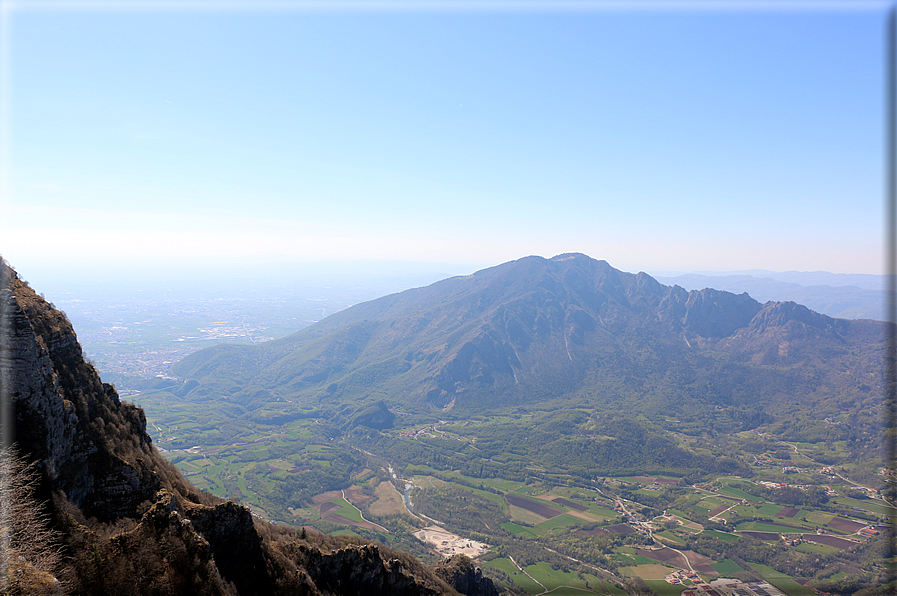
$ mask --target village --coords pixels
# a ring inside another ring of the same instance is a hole
[[[755,582],[747,583],[731,579],[720,578],[707,584],[701,584],[695,585],[682,592],[682,596],[787,596],[769,582]]]

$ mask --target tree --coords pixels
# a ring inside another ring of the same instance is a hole
[[[34,464],[27,466],[13,448],[0,450],[0,552],[0,593],[7,595],[44,594],[63,594],[66,588],[57,577],[62,558],[54,545],[54,533],[49,527],[49,522],[41,504],[33,496],[38,479]]]

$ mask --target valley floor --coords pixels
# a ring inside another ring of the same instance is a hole
[[[462,470],[446,452],[470,453],[486,446],[482,434],[510,421],[498,417],[423,423],[413,418],[369,441],[366,433],[335,433],[323,419],[298,419],[273,427],[242,421],[161,396],[145,395],[138,402],[146,411],[157,443],[198,488],[246,502],[260,518],[335,534],[352,534],[381,542],[431,560],[461,552],[475,558],[487,574],[511,591],[532,594],[622,594],[645,590],[660,594],[725,594],[740,585],[769,585],[767,594],[814,595],[813,587],[834,588],[840,580],[882,568],[879,544],[890,508],[879,492],[884,483],[872,461],[846,461],[847,445],[837,441],[826,444],[787,443],[757,431],[741,433],[728,442],[749,465],[747,475],[705,474],[696,480],[679,474],[636,470],[626,475],[585,477],[518,452],[492,453]],[[681,446],[696,451],[716,449],[703,438],[672,434]],[[826,465],[813,459],[821,454],[840,463]]]

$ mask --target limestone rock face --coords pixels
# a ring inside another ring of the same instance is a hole
[[[500,596],[491,579],[484,577],[480,569],[475,567],[470,558],[464,555],[459,554],[453,556],[439,564],[436,568],[436,574],[447,583],[459,592],[468,596]]]
[[[15,425],[23,430],[18,438],[19,442],[30,441],[30,451],[39,456],[48,475],[54,479],[59,476],[58,463],[71,462],[77,418],[72,403],[64,399],[45,344],[35,333],[28,318],[10,289],[1,289],[0,294],[0,306],[4,323],[2,349],[0,353],[0,372],[3,376],[5,388],[12,400],[14,410],[25,424]],[[15,428],[3,428],[9,434]]]
[[[262,540],[255,527],[251,512],[247,507],[233,502],[225,502],[210,506],[189,506],[185,512],[194,529],[210,543],[211,551],[218,568],[222,570],[223,575],[235,584],[241,594],[263,594],[272,592],[272,584],[267,574],[265,557]]]
[[[105,520],[133,514],[137,505],[153,496],[160,487],[160,478],[145,464],[153,455],[151,440],[145,430],[146,421],[141,409],[120,402],[113,387],[102,382],[94,368],[85,361],[73,329],[64,314],[52,307],[4,265],[6,282],[0,291],[0,307],[4,323],[0,332],[0,376],[15,422],[15,429],[8,429],[23,452],[36,461],[45,478],[45,489],[61,490],[69,500],[93,516]]]

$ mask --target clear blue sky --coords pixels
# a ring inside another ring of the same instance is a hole
[[[21,270],[82,262],[94,265],[281,256],[290,259],[389,259],[490,265],[532,254],[585,253],[625,270],[672,271],[759,269],[881,273],[883,265],[884,20],[887,4],[759,10],[673,9],[611,10],[600,4],[556,12],[521,4],[487,10],[413,4],[396,8],[321,10],[303,3],[260,10],[217,7],[175,10],[150,2],[128,11],[123,1],[91,9],[8,1],[4,4],[3,193],[0,252]]]

